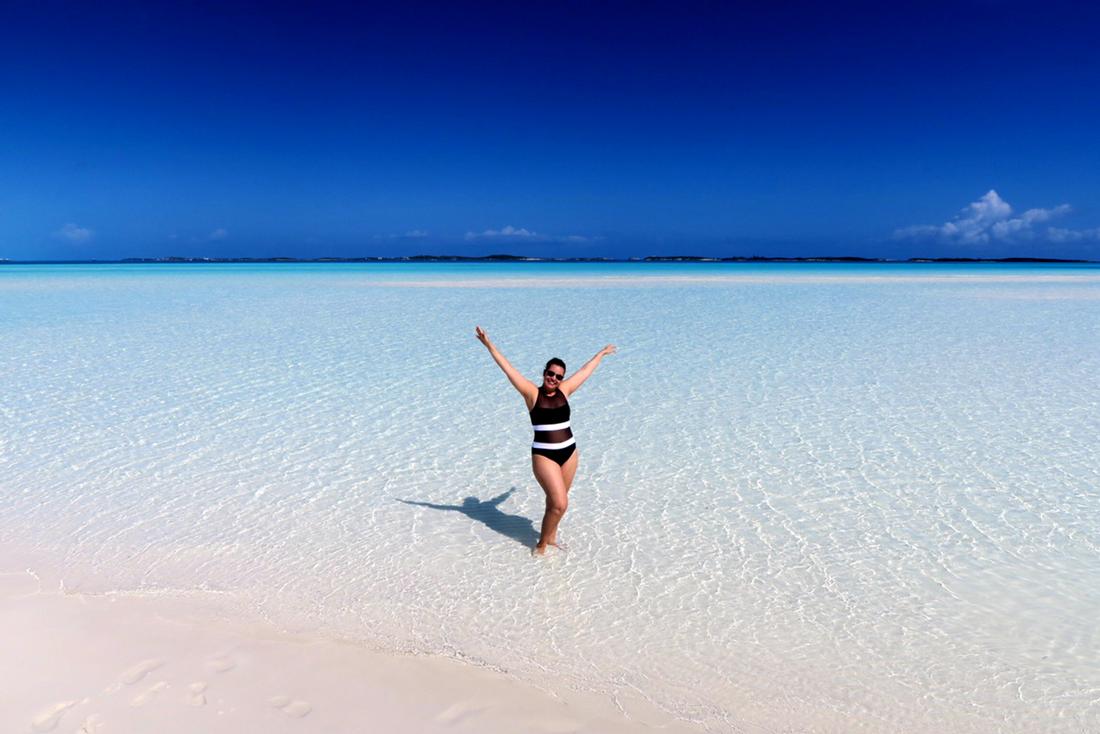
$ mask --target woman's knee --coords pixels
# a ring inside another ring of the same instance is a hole
[[[547,502],[547,511],[558,514],[564,514],[568,507],[568,500],[565,493],[548,495]]]

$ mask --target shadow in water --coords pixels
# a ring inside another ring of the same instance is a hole
[[[535,528],[532,520],[522,516],[505,513],[498,508],[517,488],[513,487],[507,491],[484,502],[473,496],[466,497],[460,505],[448,505],[399,499],[398,501],[409,505],[426,507],[439,510],[460,512],[475,520],[483,523],[489,528],[528,547],[535,547],[539,538],[539,533]]]

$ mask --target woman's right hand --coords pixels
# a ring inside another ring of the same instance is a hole
[[[488,348],[491,348],[492,345],[486,333],[482,330],[480,326],[475,326],[475,334],[479,341]]]

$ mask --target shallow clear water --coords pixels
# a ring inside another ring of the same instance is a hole
[[[337,265],[7,266],[0,269],[0,537],[63,560],[67,584],[88,589],[198,589],[225,593],[279,622],[382,646],[460,656],[544,685],[567,684],[628,700],[640,697],[714,731],[869,731],[1078,732],[1100,730],[1100,380],[1100,269],[1093,267],[862,265],[341,264]],[[530,425],[522,402],[473,335],[474,324],[482,325],[510,360],[534,380],[548,357],[562,356],[572,372],[607,342],[620,347],[571,400],[581,464],[561,532],[570,552],[539,560],[529,556],[544,499],[529,470]]]

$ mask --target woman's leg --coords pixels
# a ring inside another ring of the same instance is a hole
[[[535,551],[540,554],[545,553],[546,545],[556,542],[557,527],[568,506],[567,492],[561,467],[550,458],[536,454],[532,454],[532,467],[536,479],[546,494],[546,508],[541,528],[541,534]]]
[[[577,470],[579,457],[579,450],[574,450],[574,452],[561,468],[566,494],[570,489]]]

